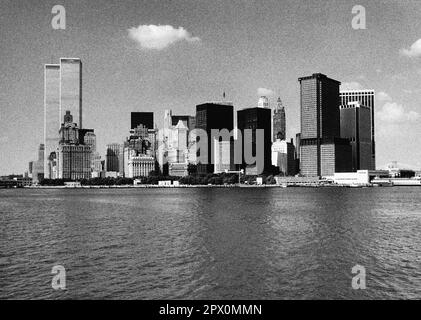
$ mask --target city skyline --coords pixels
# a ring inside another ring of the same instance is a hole
[[[367,30],[355,30],[351,29],[352,5],[341,1],[324,5],[263,2],[254,2],[240,8],[238,1],[223,5],[217,2],[215,12],[210,4],[203,3],[192,6],[188,1],[178,3],[177,11],[169,3],[156,6],[131,2],[124,8],[118,8],[112,4],[97,2],[92,8],[77,2],[66,2],[68,28],[61,31],[51,30],[49,13],[52,7],[49,2],[33,8],[18,2],[16,6],[6,5],[1,14],[2,46],[5,58],[9,63],[1,66],[0,80],[4,85],[0,98],[3,113],[0,122],[5,131],[0,140],[0,174],[24,173],[29,159],[35,159],[36,147],[43,142],[43,130],[33,130],[43,127],[43,92],[42,69],[45,63],[53,63],[61,57],[76,56],[84,62],[83,99],[84,127],[96,128],[98,151],[105,157],[105,144],[124,139],[130,120],[128,113],[154,111],[156,119],[163,119],[164,109],[171,109],[177,114],[194,115],[195,106],[206,101],[221,99],[223,91],[234,104],[234,111],[255,106],[258,97],[265,91],[269,97],[271,106],[275,105],[275,100],[279,95],[286,105],[287,140],[299,131],[299,87],[295,81],[298,77],[319,71],[343,82],[341,89],[375,89],[377,93],[376,106],[376,146],[377,168],[395,160],[419,168],[421,155],[417,147],[420,137],[419,119],[421,90],[417,87],[420,77],[417,45],[408,50],[420,38],[418,17],[421,10],[414,2],[385,4],[362,2],[367,10]],[[129,36],[141,32],[140,25],[167,25],[189,31],[183,36],[187,41],[172,44],[162,49],[139,48],[142,39]],[[199,21],[186,14],[201,11],[212,13],[212,23]],[[245,18],[255,14],[266,14],[269,22],[247,23]],[[36,27],[23,29],[10,21],[11,17],[25,18],[26,23]],[[103,19],[112,15],[116,17],[115,23],[100,24]],[[314,55],[299,50],[305,45],[313,48]],[[324,38],[338,45],[323,48]],[[324,19],[314,20],[309,13],[315,11]],[[301,28],[299,33],[287,24],[292,21]],[[21,130],[34,132],[28,137],[18,134]],[[237,16],[230,15],[235,9],[240,9]],[[406,20],[399,24],[396,14]],[[348,51],[344,53],[340,46],[346,45]],[[171,18],[171,8],[177,13]],[[304,22],[311,22],[313,30]],[[214,57],[208,57],[208,48]],[[150,17],[145,16],[145,11],[151,13]],[[247,39],[247,32],[254,37]],[[89,19],[83,19],[83,11]],[[162,127],[161,120],[156,123]]]

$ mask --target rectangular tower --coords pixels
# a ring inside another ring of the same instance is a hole
[[[374,171],[376,167],[375,144],[375,119],[374,115],[375,109],[375,90],[368,89],[366,90],[341,90],[340,94],[341,104],[342,106],[346,106],[350,102],[358,102],[362,105],[370,109],[371,148],[371,167]]]
[[[352,171],[363,170],[374,170],[372,163],[371,130],[371,112],[370,108],[363,106],[358,102],[351,102],[346,105],[340,107],[341,131],[341,137],[350,139],[352,148]]]
[[[73,115],[73,119],[80,129],[83,129],[82,118],[82,61],[78,58],[61,58],[60,61],[60,121],[68,110]]]
[[[49,155],[57,150],[59,142],[59,131],[61,123],[60,112],[60,64],[46,64],[44,67],[44,146],[45,146],[43,159],[44,175],[47,180],[53,178],[52,173],[51,163],[49,160]]]
[[[198,150],[198,160],[200,156],[207,159],[207,164],[197,164],[197,172],[200,174],[214,173],[214,159],[212,159],[212,150],[214,138],[211,133],[213,128],[219,130],[226,129],[231,133],[233,129],[234,119],[233,107],[232,103],[224,102],[210,102],[196,106],[196,129],[203,129],[207,134],[207,150]]]
[[[340,103],[339,90],[340,82],[329,78],[325,75],[317,73],[310,76],[299,78],[300,86],[301,112],[300,163],[301,174],[305,176],[327,176],[331,175],[335,172],[351,170],[351,166],[350,149],[349,141],[340,138],[340,116],[339,107]]]
[[[237,122],[238,130],[241,132],[243,141],[242,148],[243,155],[245,150],[244,143],[251,143],[252,149],[252,156],[263,156],[263,167],[256,167],[255,170],[251,170],[251,167],[246,165],[243,157],[243,164],[246,168],[246,174],[247,170],[252,174],[260,174],[269,170],[271,165],[271,109],[255,107],[257,108],[249,108],[237,111]],[[256,154],[257,148],[256,129],[263,129],[264,131],[263,151],[264,151],[263,155],[259,154]],[[252,129],[252,141],[246,141],[245,129]]]
[[[131,112],[131,129],[134,129],[141,125],[145,126],[148,129],[154,129],[154,116],[153,112]]]

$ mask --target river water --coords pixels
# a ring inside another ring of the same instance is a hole
[[[343,188],[262,188],[122,189],[14,189],[0,190],[0,298],[7,299],[299,299],[421,299],[421,188],[413,187],[355,189]],[[53,290],[51,284],[53,278],[52,269],[54,265],[63,265],[66,271],[66,290]],[[352,289],[352,267],[358,264],[366,269],[366,289]]]

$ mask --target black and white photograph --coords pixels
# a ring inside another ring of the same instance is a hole
[[[421,296],[421,0],[79,0],[0,0],[0,245],[0,300],[133,300],[153,303],[149,313],[160,319],[205,317],[267,319],[265,302],[293,300],[420,300]]]

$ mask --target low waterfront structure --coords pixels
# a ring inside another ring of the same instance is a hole
[[[340,185],[370,185],[373,179],[385,178],[389,178],[389,172],[385,170],[359,170],[356,172],[335,172],[333,177],[328,178],[328,180],[333,180],[334,183]]]

